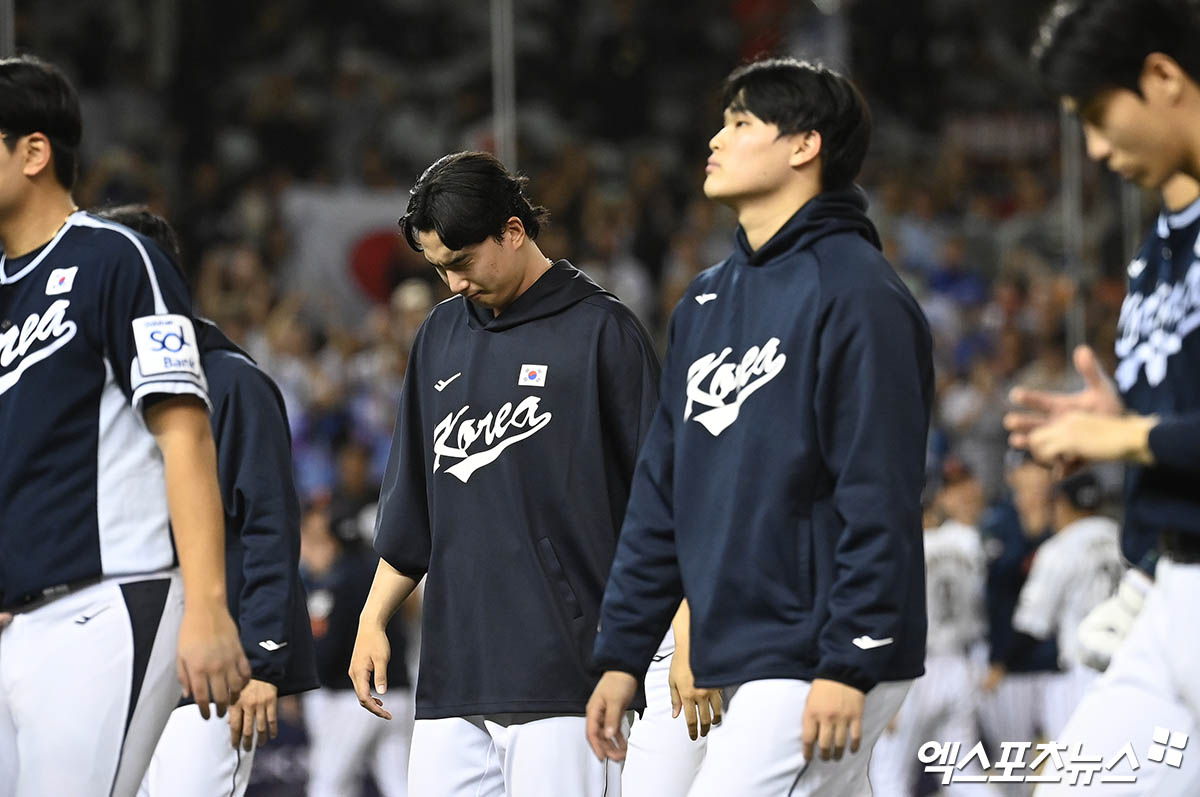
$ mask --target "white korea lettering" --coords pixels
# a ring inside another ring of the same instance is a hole
[[[490,412],[481,419],[468,418],[460,421],[469,408],[468,404],[455,413],[448,414],[434,429],[434,473],[440,469],[442,456],[461,460],[445,470],[465,484],[476,470],[495,461],[506,447],[531,436],[547,426],[553,416],[550,412],[538,413],[540,397],[528,396],[514,407],[511,402],[506,403],[495,412]],[[470,449],[481,437],[486,448],[472,453]],[[510,431],[524,430],[510,436]],[[449,442],[453,436],[453,445]]]
[[[736,364],[725,360],[733,351],[727,346],[719,353],[710,353],[696,360],[688,369],[684,421],[691,419],[694,404],[711,408],[696,415],[695,420],[700,423],[714,436],[718,436],[738,419],[741,405],[757,390],[778,375],[786,363],[787,355],[777,352],[781,340],[772,336],[762,347],[752,346]],[[707,389],[703,386],[707,379]]]
[[[1120,362],[1114,374],[1120,390],[1128,390],[1135,384],[1139,373],[1144,369],[1148,384],[1155,388],[1165,377],[1169,357],[1181,350],[1183,338],[1200,326],[1200,260],[1192,264],[1183,282],[1176,284],[1161,283],[1152,294],[1131,293],[1124,299],[1118,324],[1118,338],[1115,349]]]
[[[0,334],[0,368],[8,368],[16,361],[16,366],[10,371],[0,376],[0,395],[16,385],[25,370],[49,356],[73,339],[77,331],[76,323],[66,319],[66,311],[70,304],[69,300],[57,300],[40,316],[36,313],[30,314],[19,328],[15,325]],[[50,340],[50,344],[34,350],[34,345]]]

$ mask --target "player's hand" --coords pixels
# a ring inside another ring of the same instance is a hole
[[[626,754],[626,741],[622,733],[622,719],[637,692],[638,680],[628,673],[617,671],[608,671],[602,676],[586,706],[586,732],[588,741],[594,753],[599,760],[623,761]]]
[[[1017,387],[1010,392],[1009,400],[1021,410],[1008,413],[1004,419],[1004,426],[1010,433],[1009,442],[1012,447],[1025,450],[1029,447],[1029,434],[1049,421],[1069,412],[1081,412],[1109,416],[1118,416],[1125,410],[1115,386],[1100,366],[1093,350],[1087,346],[1077,346],[1074,352],[1074,362],[1077,373],[1084,379],[1085,388],[1073,393],[1056,393]]]
[[[204,719],[209,719],[209,702],[215,703],[217,717],[223,717],[227,707],[236,702],[241,690],[249,680],[251,673],[248,661],[242,649],[237,629],[224,603],[185,605],[178,638],[177,675],[185,697],[192,697]]]
[[[1151,416],[1129,415],[1115,417],[1093,413],[1068,412],[1032,431],[1028,436],[1028,449],[1040,462],[1073,461],[1080,460],[1094,462],[1128,460],[1149,464],[1151,455],[1148,446],[1149,432],[1157,422],[1157,418]]]
[[[13,615],[10,613],[6,613],[0,612],[0,630],[2,630],[13,621]]]
[[[803,754],[806,760],[812,761],[814,746],[819,752],[821,760],[840,760],[848,741],[850,753],[856,753],[860,747],[862,735],[862,717],[865,699],[864,692],[842,683],[825,679],[813,679],[803,714],[802,729]]]
[[[278,734],[277,707],[278,690],[275,685],[252,678],[240,694],[236,703],[230,707],[229,714],[230,735],[232,747],[236,749],[240,741],[244,750],[248,752],[253,749],[256,727],[260,739],[274,739]]]
[[[371,694],[372,682],[373,677],[376,692],[381,695],[386,694],[387,684],[387,668],[391,652],[385,629],[375,624],[360,620],[348,672],[360,704],[371,713],[384,719],[391,720],[393,715],[384,709],[382,701]]]
[[[693,675],[686,657],[681,655],[677,649],[672,658],[669,673],[669,684],[673,710],[672,717],[677,718],[683,711],[689,736],[693,740],[707,735],[711,724],[721,723],[722,705],[722,697],[719,689],[700,689],[695,686]]]
[[[1005,667],[1002,664],[994,663],[989,666],[980,687],[987,693],[991,693],[995,691],[1006,676],[1007,672]]]
[[[1141,570],[1132,567],[1123,577],[1115,594],[1095,607],[1084,619],[1078,628],[1077,637],[1083,662],[1086,666],[1101,672],[1105,671],[1141,610],[1146,595],[1153,583]]]

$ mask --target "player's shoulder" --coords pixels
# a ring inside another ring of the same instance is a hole
[[[76,212],[70,219],[72,236],[75,240],[82,244],[100,260],[111,262],[157,260],[165,257],[156,243],[151,239],[123,225],[103,219],[86,212]]]

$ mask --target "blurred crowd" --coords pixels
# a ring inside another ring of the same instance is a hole
[[[1017,3],[991,28],[986,3],[926,0],[898,20],[890,2],[766,0],[516,0],[519,170],[530,177],[530,195],[553,212],[539,245],[551,257],[566,257],[631,305],[661,342],[671,309],[693,276],[729,252],[734,220],[700,193],[708,139],[718,129],[720,80],[736,63],[765,51],[820,58],[856,76],[875,112],[874,144],[861,180],[889,257],[923,306],[935,335],[938,395],[930,453],[931,472],[950,455],[973,475],[985,505],[1005,498],[1005,393],[1015,382],[1057,391],[1073,388],[1071,320],[1100,354],[1109,356],[1124,286],[1125,249],[1114,182],[1085,168],[1080,226],[1085,249],[1064,269],[1068,254],[1056,108],[1039,98],[1021,58],[1030,30],[1012,28],[1036,4]],[[215,320],[272,375],[285,395],[293,435],[297,480],[305,505],[326,513],[340,537],[367,536],[412,336],[433,305],[449,295],[432,270],[395,235],[410,184],[425,166],[448,151],[492,148],[490,31],[486,4],[404,0],[158,2],[154,0],[73,0],[69,15],[56,4],[18,4],[18,47],[62,63],[79,89],[86,113],[80,207],[143,201],[177,225],[199,313]],[[898,74],[925,74],[931,82],[908,81],[897,95]],[[924,53],[917,72],[893,68]],[[924,30],[913,18],[938,21]]]

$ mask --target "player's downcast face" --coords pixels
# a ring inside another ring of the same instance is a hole
[[[722,128],[713,136],[709,143],[711,154],[706,166],[705,193],[710,199],[730,201],[766,196],[784,186],[792,172],[789,160],[792,152],[792,136],[780,136],[779,129],[775,124],[768,124],[749,111],[725,109]]]
[[[500,241],[490,237],[479,243],[452,250],[445,246],[436,231],[418,231],[418,238],[425,257],[435,268],[443,280],[454,293],[462,295],[481,306],[498,312],[510,304],[517,294],[522,281],[523,273],[514,254],[508,231]]]
[[[1164,111],[1161,102],[1151,92],[1142,97],[1130,90],[1121,88],[1105,91],[1080,107],[1069,98],[1063,101],[1068,110],[1077,112],[1082,123],[1088,156],[1101,163],[1124,179],[1150,190],[1158,190],[1182,165],[1185,153],[1181,132]]]

